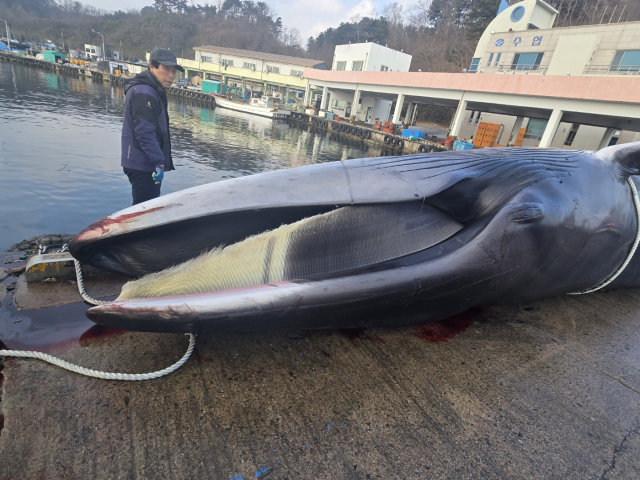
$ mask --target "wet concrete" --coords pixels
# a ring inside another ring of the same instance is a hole
[[[199,337],[193,358],[176,373],[155,381],[130,383],[97,380],[76,375],[37,361],[5,359],[0,376],[0,479],[99,478],[307,479],[520,478],[640,479],[640,289],[547,299],[529,304],[478,309],[443,322],[411,329],[310,332],[208,336]],[[188,346],[183,335],[128,333],[95,327],[81,315],[86,308],[70,285],[41,284],[37,295],[14,277],[7,277],[0,285],[12,284],[0,310],[0,340],[5,341],[7,324],[20,318],[38,327],[25,342],[26,330],[6,341],[28,343],[90,368],[138,373],[160,369],[176,361]],[[44,288],[56,289],[60,296],[53,304],[54,293],[45,294]]]

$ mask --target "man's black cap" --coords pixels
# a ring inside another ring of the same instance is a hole
[[[182,72],[184,72],[184,68],[177,63],[177,59],[175,54],[171,50],[163,48],[155,48],[150,55],[150,62],[155,61],[168,67],[175,67]]]

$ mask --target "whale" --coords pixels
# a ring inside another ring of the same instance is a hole
[[[504,147],[337,161],[257,174],[193,187],[132,206],[89,225],[72,240],[69,250],[79,262],[132,277],[115,301],[88,309],[86,315],[97,324],[127,330],[156,332],[211,333],[343,328],[406,327],[441,320],[475,307],[518,303],[566,294],[587,292],[600,288],[627,288],[640,285],[640,254],[635,253],[639,237],[637,182],[640,174],[640,141],[605,148],[596,152],[546,148]]]

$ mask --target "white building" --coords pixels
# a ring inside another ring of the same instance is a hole
[[[332,70],[341,71],[349,70],[352,71],[399,71],[408,72],[410,67],[412,56],[371,42],[367,43],[340,45],[335,47]]]
[[[94,60],[103,58],[102,57],[102,49],[100,46],[85,44],[84,52],[86,57],[89,59]]]
[[[364,71],[369,72],[392,71],[409,72],[412,56],[374,43],[364,43],[341,45],[336,46],[331,70],[340,71]],[[354,112],[353,105],[354,95],[350,92],[342,92],[338,90],[333,90],[325,95],[329,98],[323,98],[321,107],[341,117],[348,117],[355,115],[357,120],[372,123],[377,120],[382,121],[387,121],[391,114],[392,101],[374,96],[362,95],[358,99],[358,107]]]
[[[616,17],[602,16],[602,24],[553,28],[558,12],[542,0],[525,0],[504,9],[488,26],[478,42],[469,72],[477,74],[569,76],[598,76],[627,75],[638,76],[640,72],[640,22],[608,23],[611,18],[615,21]],[[514,144],[521,130],[519,146],[535,146],[539,144],[548,121],[544,118],[510,116],[469,109],[458,137],[464,140],[474,140],[479,123],[499,125],[501,132],[494,143],[500,145]],[[551,143],[552,147],[572,149],[579,148],[595,150],[613,143],[640,140],[640,134],[562,119]]]

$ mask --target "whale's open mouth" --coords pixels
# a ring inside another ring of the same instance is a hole
[[[435,207],[419,202],[407,202],[393,205],[371,205],[342,207],[251,236],[241,241],[225,247],[219,247],[180,264],[127,283],[118,299],[149,298],[206,293],[287,281],[320,279],[338,274],[343,275],[399,258],[427,249],[449,238],[464,226]]]

